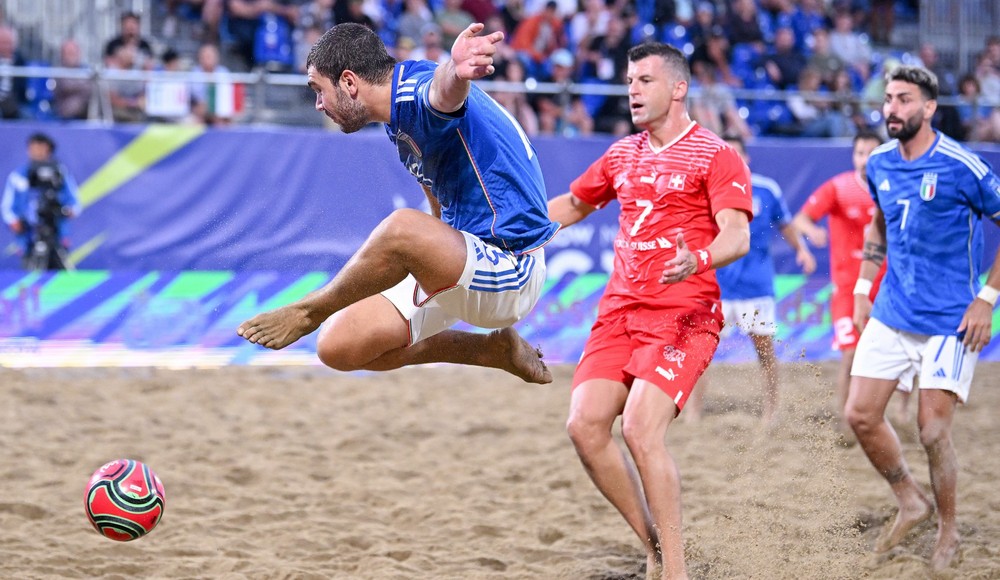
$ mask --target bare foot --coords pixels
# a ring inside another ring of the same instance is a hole
[[[506,355],[506,360],[501,362],[500,368],[530,383],[544,384],[551,383],[554,378],[542,359],[543,353],[529,344],[512,327],[491,331],[490,336],[498,341],[500,347]]]
[[[931,517],[934,509],[927,499],[921,496],[916,496],[915,500],[905,505],[901,505],[893,523],[887,532],[885,528],[882,533],[876,541],[875,546],[875,552],[885,552],[896,546],[902,541],[909,531],[919,524]]]
[[[960,544],[960,540],[957,531],[949,533],[939,533],[936,545],[930,560],[931,568],[937,572],[945,570],[950,567],[958,551]]]
[[[647,555],[646,571],[645,578],[647,580],[660,580],[662,575],[662,565],[656,552]]]
[[[237,334],[250,342],[275,350],[281,349],[293,343],[302,337],[316,330],[322,321],[315,321],[310,318],[304,308],[291,304],[259,315],[241,324],[237,330]]]

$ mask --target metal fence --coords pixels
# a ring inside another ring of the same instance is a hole
[[[920,42],[933,44],[945,60],[954,64],[960,73],[974,69],[976,55],[984,48],[986,39],[990,36],[1000,34],[1000,0],[925,0],[920,2],[919,31]]]

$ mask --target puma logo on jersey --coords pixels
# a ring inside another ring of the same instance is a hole
[[[656,372],[668,380],[673,381],[677,377],[676,373],[674,373],[673,369],[664,369],[658,366],[655,369]]]
[[[891,189],[888,179],[884,179],[882,183],[879,185],[878,190],[881,191],[890,191]]]
[[[746,184],[741,184],[733,180],[732,185],[738,189],[744,194],[746,194]]]
[[[640,181],[641,183],[653,185],[658,177],[658,173],[654,170],[650,175],[646,176],[641,176]]]

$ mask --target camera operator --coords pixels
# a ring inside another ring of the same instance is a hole
[[[21,244],[25,269],[33,270],[47,270],[66,269],[69,265],[66,259],[65,220],[79,214],[80,208],[75,181],[62,165],[54,159],[55,142],[45,133],[34,133],[28,138],[27,145],[28,163],[15,170],[8,176],[0,205],[0,215],[17,237]]]

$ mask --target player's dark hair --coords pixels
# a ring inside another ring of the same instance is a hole
[[[860,141],[865,140],[874,141],[881,145],[885,142],[885,141],[880,134],[869,129],[859,129],[852,140],[852,144],[855,144]]]
[[[938,80],[935,74],[924,67],[909,65],[901,65],[889,71],[885,76],[886,82],[899,81],[910,83],[918,86],[923,96],[927,100],[936,100],[939,93],[939,87]]]
[[[306,62],[307,67],[314,66],[316,71],[328,78],[336,84],[345,70],[351,70],[364,80],[373,84],[384,84],[391,75],[396,62],[394,58],[389,55],[383,42],[375,32],[365,26],[354,23],[343,23],[335,26],[324,33],[311,49]]]
[[[636,62],[644,59],[650,56],[657,56],[662,57],[669,69],[673,70],[680,78],[680,79],[690,83],[690,69],[687,60],[681,51],[674,47],[668,44],[659,42],[644,42],[629,49],[627,54],[629,62]]]
[[[35,132],[28,136],[27,143],[30,144],[37,143],[46,145],[51,153],[54,153],[56,148],[56,144],[50,136],[41,132]]]

